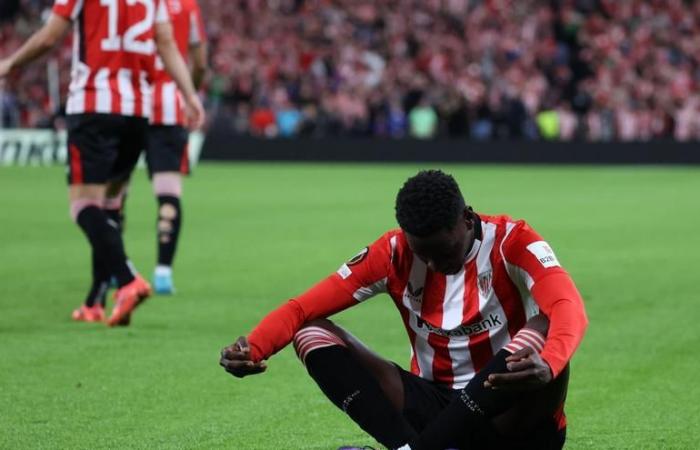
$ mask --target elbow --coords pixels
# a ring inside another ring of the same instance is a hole
[[[589,325],[589,321],[585,308],[583,301],[580,297],[579,300],[579,321],[581,329],[581,335],[583,335],[586,331]]]
[[[177,51],[175,41],[173,36],[169,29],[165,30],[157,26],[154,40],[158,52],[162,59],[165,54],[171,51]]]
[[[581,332],[582,336],[587,330],[590,322],[585,312],[586,311],[582,311],[581,324]]]

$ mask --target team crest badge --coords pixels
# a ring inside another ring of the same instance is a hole
[[[490,295],[492,288],[492,280],[493,276],[491,270],[478,275],[477,282],[480,294],[484,297],[488,297]]]

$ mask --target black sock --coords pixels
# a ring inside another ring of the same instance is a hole
[[[92,254],[92,284],[86,298],[85,302],[86,306],[91,307],[97,303],[105,307],[106,301],[107,293],[111,276],[109,269],[105,261],[93,249]]]
[[[88,206],[80,211],[77,217],[77,222],[86,235],[91,245],[93,250],[99,257],[103,259],[110,273],[115,276],[120,287],[125,285],[133,281],[134,276],[128,265],[120,232],[114,226],[110,224],[106,215],[101,209],[95,206]]]
[[[508,372],[505,359],[512,354],[506,350],[502,349],[491,359],[487,366],[478,372],[475,376],[461,392],[459,397],[455,398],[421,433],[418,437],[409,442],[411,450],[441,450],[462,442],[474,431],[484,426],[488,420],[513,406],[522,393],[486,388],[482,385],[490,374]]]
[[[172,266],[179,236],[182,217],[181,205],[178,197],[167,195],[159,195],[157,198],[159,207],[158,210],[157,229],[158,243],[158,265],[168,266]]]
[[[347,348],[338,345],[312,350],[306,357],[305,362],[308,372],[328,398],[339,408],[345,412],[365,431],[388,448],[396,448],[408,442],[416,433],[404,418],[392,405],[373,376],[354,358]]]
[[[122,209],[104,209],[104,212],[108,219],[114,222],[117,226],[118,231],[123,234],[124,228],[124,217]]]
[[[104,211],[108,218],[115,222],[118,226],[118,230],[123,234],[125,230],[126,221],[125,212],[125,206],[127,197],[127,193],[122,193],[121,205],[118,209],[106,208],[105,207]]]

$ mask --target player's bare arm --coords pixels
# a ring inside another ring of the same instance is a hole
[[[207,57],[208,51],[206,42],[200,42],[189,46],[189,54],[192,67],[191,68],[191,75],[194,86],[198,91],[200,89],[207,75]]]
[[[204,122],[205,115],[203,107],[198,97],[187,67],[177,48],[172,31],[172,26],[167,22],[163,22],[155,24],[155,40],[158,52],[162,60],[166,70],[176,83],[183,95],[190,128],[195,129],[201,127]]]
[[[31,36],[20,48],[7,58],[0,60],[0,78],[7,76],[12,70],[20,68],[38,58],[53,48],[65,35],[70,28],[71,22],[52,13],[45,25]]]

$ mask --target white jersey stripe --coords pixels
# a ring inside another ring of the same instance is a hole
[[[503,246],[510,233],[515,226],[511,221],[506,224],[506,234],[501,243],[499,250],[509,277],[513,282],[517,288],[521,297],[526,318],[528,320],[539,313],[539,308],[531,294],[530,290],[534,283],[532,277],[523,269],[511,263],[507,260],[503,251]]]
[[[475,373],[468,347],[468,339],[462,338],[452,338],[448,345],[449,354],[452,361],[453,379],[453,389],[462,389],[472,379]]]
[[[496,224],[486,223],[482,222],[483,242],[477,256],[477,287],[479,294],[479,308],[482,318],[487,319],[494,317],[500,318],[504,325],[500,327],[494,327],[489,330],[489,337],[492,353],[495,354],[509,342],[510,338],[507,325],[506,326],[507,319],[504,311],[492,285],[493,279],[493,269],[490,257],[495,242],[496,228]]]
[[[112,97],[109,81],[110,72],[109,68],[102,68],[97,71],[94,80],[96,95],[96,112],[101,113],[111,113],[112,111],[111,105]]]
[[[409,324],[416,334],[414,346],[419,370],[419,376],[428,380],[433,380],[433,370],[434,350],[428,341],[428,331],[424,329],[419,329],[417,325],[417,316],[411,313]]]
[[[416,256],[414,254],[408,281],[403,293],[403,304],[412,314],[420,316],[425,280],[427,272],[427,267],[425,263]]]
[[[84,88],[87,83],[90,71],[88,66],[79,61],[79,24],[75,22],[73,28],[73,39],[71,77],[71,82],[69,86],[69,91],[66,109],[67,114],[77,114],[85,112],[85,92]]]
[[[353,297],[359,302],[361,302],[376,295],[387,291],[386,287],[387,285],[387,276],[369,286],[361,287],[354,292]]]
[[[201,33],[199,29],[199,22],[196,14],[193,10],[189,15],[190,27],[190,32],[188,37],[188,41],[190,45],[200,44],[200,39]]]
[[[75,20],[83,9],[84,1],[85,0],[77,0],[73,10],[71,13],[71,16],[72,20]]]
[[[391,260],[393,263],[394,259],[394,256],[397,243],[397,236],[393,236],[390,238],[391,256]]]
[[[446,275],[446,284],[443,305],[442,328],[446,330],[451,330],[462,324],[464,317],[464,302],[465,280],[465,272],[464,265],[459,273],[452,275]]]
[[[151,86],[148,81],[148,75],[145,71],[141,71],[139,75],[140,91],[141,98],[142,104],[142,117],[150,118],[152,114],[151,89]]]
[[[425,280],[427,272],[427,267],[425,263],[415,255],[413,255],[409,276],[403,295],[403,304],[408,311],[408,325],[415,334],[413,349],[415,353],[419,371],[419,376],[429,380],[433,380],[433,367],[434,350],[428,342],[429,331],[424,327],[419,327],[417,320],[421,313],[421,309]]]
[[[177,115],[177,92],[175,82],[167,82],[162,85],[161,101],[163,118],[162,121],[164,125],[173,125],[176,123]]]
[[[132,83],[132,71],[129,69],[123,68],[118,71],[118,87],[121,97],[121,114],[130,116],[134,114],[135,108],[135,98]]]

